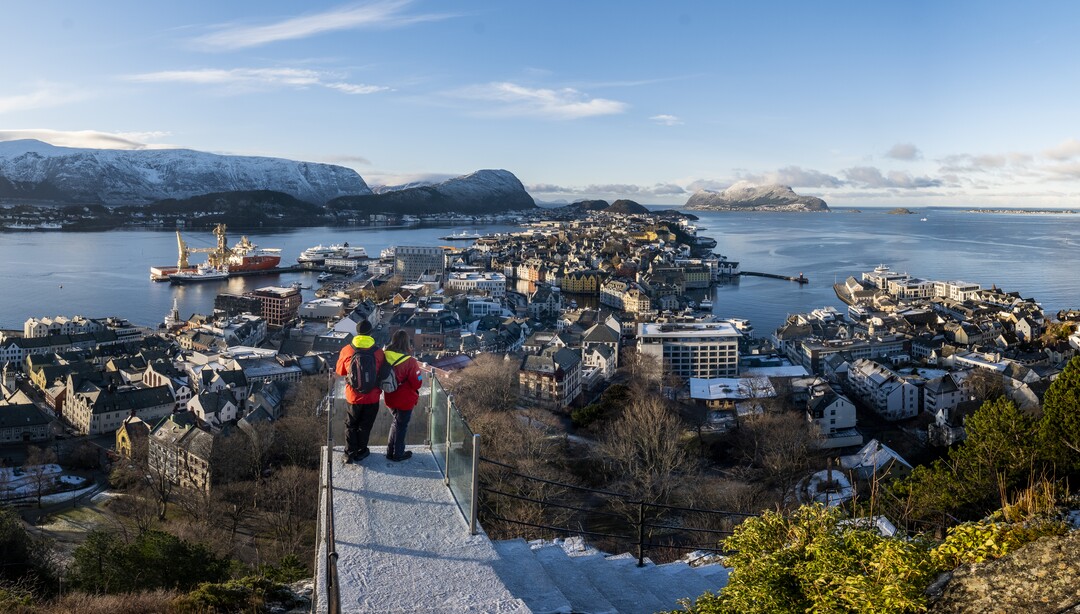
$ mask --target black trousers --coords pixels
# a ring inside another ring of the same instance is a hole
[[[345,419],[346,441],[345,454],[351,454],[368,450],[368,444],[372,428],[377,416],[380,404],[376,402],[368,404],[349,404]]]

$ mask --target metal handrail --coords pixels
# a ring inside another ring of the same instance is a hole
[[[326,548],[325,561],[325,568],[327,591],[327,614],[340,614],[340,590],[337,559],[333,498],[333,461],[334,449],[333,426],[334,388],[333,372],[329,372],[328,381],[328,391],[324,398],[327,427],[326,466],[326,481],[324,485],[326,492],[326,507],[324,523]]]
[[[479,490],[486,493],[564,509],[624,519],[629,527],[636,529],[636,538],[626,535],[593,532],[562,526],[545,525],[507,518],[493,512],[490,505],[485,505],[485,518],[518,525],[545,529],[568,534],[612,538],[636,542],[639,567],[644,565],[646,549],[660,547],[683,550],[702,550],[723,551],[716,544],[684,546],[680,545],[653,543],[645,540],[645,528],[657,528],[677,531],[723,535],[732,535],[733,531],[652,523],[646,521],[646,508],[653,508],[694,513],[701,513],[748,518],[756,515],[747,513],[670,505],[637,500],[627,494],[573,485],[528,475],[521,473],[512,465],[481,457],[480,461],[508,469],[510,475],[534,482],[558,486],[579,492],[603,495],[620,501],[625,505],[638,506],[637,522],[631,521],[624,515],[588,507],[570,505],[565,503],[513,494],[485,486],[481,483]]]

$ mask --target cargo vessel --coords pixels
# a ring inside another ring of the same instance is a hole
[[[215,269],[224,270],[230,274],[242,274],[247,272],[273,270],[281,261],[281,250],[273,248],[259,248],[244,235],[232,248],[227,245],[226,224],[216,224],[213,233],[217,240],[217,246],[208,248],[193,248],[188,246],[179,231],[176,232],[179,256],[176,266],[150,266],[150,278],[154,281],[169,281],[171,275],[183,273],[194,274],[197,268],[189,263],[189,255],[193,253],[207,253],[207,264]]]
[[[217,268],[207,263],[202,263],[192,272],[185,271],[171,274],[168,276],[171,283],[178,285],[205,282],[227,280],[230,273],[227,268]]]

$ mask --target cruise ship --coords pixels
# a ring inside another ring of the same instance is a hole
[[[318,245],[307,249],[302,252],[297,259],[300,264],[307,264],[320,265],[324,263],[327,258],[337,258],[358,259],[367,258],[367,254],[364,247],[352,247],[347,243],[342,244],[333,244],[329,246]]]

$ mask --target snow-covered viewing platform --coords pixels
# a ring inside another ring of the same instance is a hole
[[[359,465],[342,465],[342,448],[333,450],[333,509],[340,612],[417,612],[438,613],[569,612],[647,613],[678,608],[678,599],[694,598],[708,590],[717,591],[726,584],[728,570],[719,564],[691,567],[684,562],[636,567],[636,559],[628,555],[607,556],[575,540],[528,543],[521,539],[494,542],[480,530],[473,536],[428,446],[409,446],[413,458],[396,464],[375,451]],[[320,527],[315,612],[328,612],[325,527]],[[325,519],[325,488],[319,520]]]

